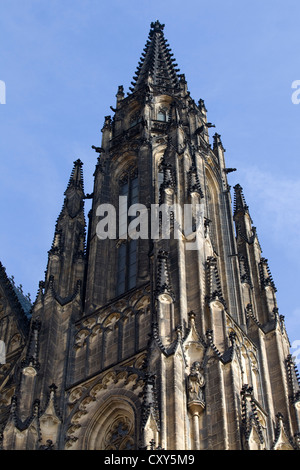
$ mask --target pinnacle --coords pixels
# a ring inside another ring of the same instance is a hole
[[[81,160],[77,159],[74,163],[74,164],[66,191],[72,187],[73,188],[77,188],[83,190],[83,175],[82,168],[83,164]]]
[[[150,34],[153,34],[153,32],[162,32],[165,26],[165,24],[161,24],[159,21],[159,20],[154,21],[156,22],[152,22],[150,26],[151,26]]]
[[[163,31],[165,25],[163,25],[157,20],[151,23],[151,27],[147,41],[140,58],[136,72],[131,83],[133,85],[130,89],[133,93],[145,85],[150,83],[154,86],[173,89],[178,86],[179,80],[177,74],[179,70],[176,63],[170,48],[165,39]]]
[[[64,193],[65,197],[62,209],[58,217],[57,222],[62,218],[66,211],[71,218],[73,218],[77,215],[82,212],[83,208],[84,190],[84,186],[82,166],[83,164],[79,158],[72,164],[74,165],[69,179],[68,185]]]
[[[234,215],[235,215],[239,212],[246,213],[244,212],[248,212],[248,208],[249,209],[245,201],[244,194],[243,196],[243,191],[242,187],[238,184],[234,186],[235,193],[234,196]]]

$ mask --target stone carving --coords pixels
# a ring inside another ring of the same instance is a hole
[[[201,371],[201,367],[199,362],[194,362],[191,367],[190,369],[190,373],[188,377],[188,402],[197,401],[204,403],[204,396],[203,389],[205,385],[205,381],[203,373]]]
[[[54,449],[54,445],[52,441],[52,440],[49,439],[45,445],[41,445],[40,448],[40,450],[52,450]]]

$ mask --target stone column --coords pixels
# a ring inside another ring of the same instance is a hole
[[[190,412],[192,416],[192,425],[194,441],[194,450],[200,450],[200,444],[199,423],[199,417],[204,408],[204,403],[199,401],[192,401],[188,403],[188,409]]]
[[[190,373],[188,377],[188,409],[192,416],[192,427],[194,442],[194,450],[200,450],[199,418],[201,413],[205,407],[205,404],[203,390],[205,383],[204,377],[201,371],[201,367],[199,362],[194,362],[190,369]]]

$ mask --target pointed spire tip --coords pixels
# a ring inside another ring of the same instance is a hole
[[[83,162],[79,159],[77,159],[77,160],[73,162],[75,166],[81,166],[79,167],[83,166]]]
[[[153,32],[159,32],[163,31],[163,30],[165,26],[165,24],[160,23],[159,20],[154,21],[156,22],[151,22],[151,26],[150,24],[151,30],[153,30]]]

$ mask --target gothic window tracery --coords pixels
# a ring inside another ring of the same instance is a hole
[[[132,422],[125,416],[121,416],[116,419],[110,426],[107,431],[105,438],[104,445],[104,450],[130,450],[134,449],[134,438]]]
[[[131,401],[123,398],[116,395],[103,401],[101,408],[93,416],[84,438],[84,448],[90,450],[131,450],[136,449],[136,444],[137,440],[135,422],[135,409]],[[115,377],[112,373],[111,380]]]
[[[237,354],[235,363],[239,378],[239,384],[242,385],[246,384],[252,388],[253,397],[260,402],[262,398],[261,389],[260,375],[259,370],[259,365],[257,357],[257,353],[254,347],[247,338],[242,335],[236,331],[232,330],[229,334],[234,334],[235,342],[235,349]]]
[[[21,335],[19,334],[15,334],[11,339],[9,343],[8,348],[9,352],[12,352],[19,348],[21,344]]]
[[[167,122],[168,120],[168,116],[167,109],[163,107],[161,107],[158,111],[157,116],[157,120],[163,122]]]

